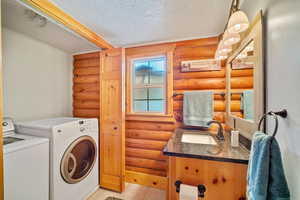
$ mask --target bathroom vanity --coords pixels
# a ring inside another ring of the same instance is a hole
[[[244,146],[234,147],[230,146],[230,137],[228,133],[224,134],[226,140],[222,141],[217,140],[214,133],[196,130],[192,130],[176,129],[172,138],[168,142],[163,152],[168,158],[169,165],[168,176],[169,177],[168,196],[168,200],[175,200],[179,199],[178,189],[176,188],[176,184],[181,183],[201,187],[203,192],[204,190],[202,199],[240,200],[245,199],[247,166],[249,155],[249,151]],[[187,141],[189,137],[192,141]],[[196,137],[200,135],[200,139]],[[212,136],[212,140],[208,139]]]

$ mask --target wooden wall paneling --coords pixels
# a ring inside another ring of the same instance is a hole
[[[109,50],[101,51],[100,56],[100,130],[100,174],[100,186],[112,190],[120,192],[124,191],[125,159],[125,120],[124,97],[125,93],[124,74],[124,49],[111,49]]]
[[[174,124],[172,123],[167,123],[153,122],[135,121],[126,121],[126,129],[146,130],[163,131],[173,131],[174,129]]]
[[[168,186],[168,181],[167,177],[159,176],[151,174],[150,174],[146,171],[144,171],[148,173],[143,173],[129,170],[127,171],[126,172],[126,182],[143,185],[152,187],[160,189],[166,190]]]
[[[99,81],[100,59],[100,52],[89,53],[76,55],[73,56],[74,62],[73,61],[74,66],[73,73],[73,116],[78,117],[82,117],[87,118],[94,117],[99,118],[99,98],[100,100],[99,93]]]
[[[129,166],[141,167],[150,169],[165,170],[167,166],[167,162],[165,161],[149,159],[142,158],[132,157],[127,156],[126,159],[126,164]]]
[[[225,87],[225,79],[223,78],[209,78],[205,79],[188,79],[174,80],[174,87],[175,89],[184,90],[203,90],[220,89],[224,89]]]
[[[165,145],[166,145],[167,141],[163,141],[151,140],[138,139],[126,138],[126,147],[140,148],[143,149],[161,150],[162,150]]]
[[[143,158],[155,160],[159,160],[164,161],[168,158],[167,157],[163,155],[162,151],[160,150],[145,149],[137,148],[127,147],[126,150],[126,156],[132,157]]]
[[[139,173],[150,175],[166,176],[167,168],[168,163],[165,162],[165,158],[161,153],[162,150],[167,141],[176,127],[181,125],[182,119],[182,95],[171,99],[174,100],[172,108],[173,112],[172,115],[174,121],[178,121],[176,125],[170,121],[156,120],[146,120],[147,116],[142,116],[138,118],[134,118],[129,115],[126,116],[126,171],[130,173],[131,178],[128,180],[138,180]],[[218,42],[218,37],[214,38],[210,38],[162,44],[131,48],[126,49],[126,56],[132,57],[132,56],[140,54],[150,54],[155,51],[168,48],[169,45],[175,45],[173,56],[173,78],[172,87],[168,89],[170,93],[182,93],[187,90],[212,90],[218,92],[225,92],[225,68],[223,68],[219,71],[203,72],[191,72],[181,73],[180,64],[182,60],[204,59],[213,58]],[[215,110],[214,119],[220,120],[221,122],[225,122],[225,98],[220,95],[215,95]],[[151,181],[151,176],[149,178]]]
[[[150,169],[142,167],[141,168],[139,167],[135,167],[127,165],[126,166],[126,171],[137,172],[143,173],[146,174],[160,176],[166,177],[167,176],[167,172],[164,170]]]
[[[238,90],[241,92],[247,89],[253,89],[254,83],[253,72],[255,71],[252,69],[231,69],[230,72],[230,83],[232,91],[234,90]],[[230,110],[233,115],[236,116],[243,118],[243,114],[241,106],[241,94],[232,94],[230,98],[231,98],[230,105]]]
[[[42,12],[60,24],[61,24],[93,43],[98,46],[104,49],[109,49],[113,48],[113,46],[107,42],[100,36],[85,26],[68,14],[54,4],[47,0],[20,0],[22,1],[28,5]]]
[[[126,132],[126,137],[128,138],[145,139],[157,140],[164,141],[168,141],[170,137],[171,137],[173,132],[169,131],[165,131],[147,130],[141,130],[131,129],[127,129]]]

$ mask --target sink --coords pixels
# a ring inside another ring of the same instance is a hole
[[[202,144],[211,145],[217,145],[217,143],[213,137],[213,136],[206,134],[197,133],[193,132],[184,132],[182,135],[181,142],[184,143]]]

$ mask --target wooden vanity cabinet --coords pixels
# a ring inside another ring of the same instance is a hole
[[[200,198],[198,199],[211,200],[242,200],[246,199],[246,183],[247,165],[238,163],[226,162],[207,160],[189,158],[185,158],[169,156],[169,166],[168,175],[169,177],[168,200],[179,200],[179,193],[176,192],[175,182],[178,180],[185,184],[197,186],[197,185],[202,184],[205,186],[206,190],[204,198]]]

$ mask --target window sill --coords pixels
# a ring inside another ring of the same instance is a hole
[[[160,122],[175,123],[175,119],[174,119],[173,115],[159,114],[149,113],[136,113],[132,114],[126,114],[126,118],[125,119],[129,121],[143,121],[156,122]]]

